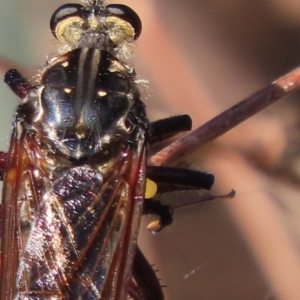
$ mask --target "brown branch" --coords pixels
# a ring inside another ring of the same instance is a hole
[[[189,154],[197,149],[220,136],[247,119],[251,117],[265,108],[270,105],[292,93],[296,92],[300,87],[300,67],[299,67],[275,81],[272,84],[240,102],[206,123],[194,131],[173,143],[169,146],[152,156],[149,160],[148,165],[169,165],[178,161],[189,151]]]

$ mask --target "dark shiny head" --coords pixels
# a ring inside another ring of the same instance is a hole
[[[55,11],[51,19],[50,26],[52,32],[55,37],[61,41],[76,47],[93,47],[109,51],[112,48],[126,42],[130,43],[138,38],[142,29],[141,21],[138,15],[130,8],[124,5],[118,4],[113,4],[105,6],[102,1],[89,1],[87,6],[83,6],[79,4],[67,4],[62,6]]]

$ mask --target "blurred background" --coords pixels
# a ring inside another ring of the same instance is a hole
[[[300,110],[298,93],[272,106],[193,154],[187,157],[181,165],[210,172],[216,176],[215,193],[228,193],[233,187],[238,193],[234,199],[219,200],[179,210],[174,213],[174,224],[156,235],[150,234],[145,227],[154,218],[144,217],[140,235],[140,245],[161,279],[167,299],[243,300],[300,299],[300,200],[299,169],[300,131],[298,117]],[[117,2],[131,6],[143,20],[143,31],[135,50],[135,67],[140,77],[149,80],[149,87],[143,95],[151,120],[178,114],[190,114],[196,128],[229,107],[260,89],[300,64],[300,1],[290,0],[233,0],[229,1],[215,0],[206,1],[202,0],[130,0]],[[55,9],[66,2],[55,0],[1,0],[0,5],[0,70],[2,78],[8,68],[17,67],[30,78],[39,70],[47,55],[56,51],[57,44],[49,29],[49,20]],[[4,83],[0,85],[1,150],[8,149],[12,119],[18,100]],[[185,192],[180,197],[189,197]]]

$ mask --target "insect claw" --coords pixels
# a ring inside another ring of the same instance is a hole
[[[155,220],[149,223],[149,226],[148,224],[147,228],[150,232],[154,234],[157,233],[163,229],[163,225],[162,227],[161,222],[158,218],[157,220]]]
[[[229,192],[228,197],[233,198],[235,197],[236,193],[236,192],[233,188],[230,193]]]

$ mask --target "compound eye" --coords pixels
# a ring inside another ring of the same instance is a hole
[[[135,41],[140,35],[142,30],[142,24],[140,19],[136,12],[127,6],[119,4],[110,4],[112,5],[107,5],[106,10],[108,11],[109,15],[112,15],[117,17],[127,22],[131,25],[134,30],[134,37]]]
[[[63,28],[65,28],[66,24],[70,23],[69,19],[74,18],[79,18],[77,12],[83,8],[83,6],[79,4],[67,4],[58,8],[53,14],[50,21],[50,28],[54,36],[55,37],[60,40],[62,35],[61,33]]]

